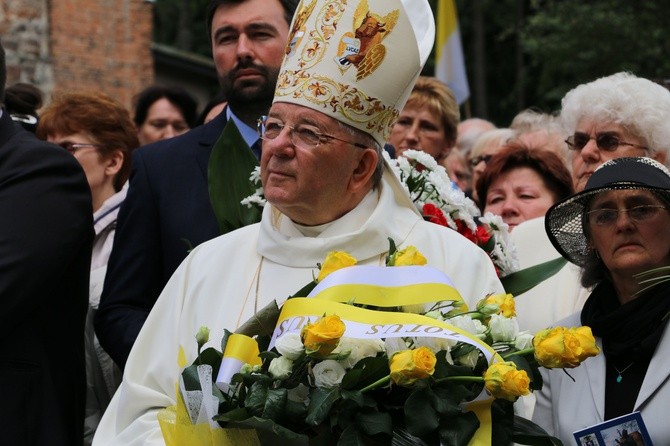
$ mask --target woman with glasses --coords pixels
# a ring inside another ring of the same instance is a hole
[[[90,444],[98,422],[120,382],[120,371],[100,346],[93,330],[93,318],[98,306],[109,256],[111,252],[119,209],[126,195],[128,178],[131,166],[131,151],[139,145],[136,129],[127,110],[123,106],[106,95],[95,93],[72,93],[56,97],[41,115],[37,130],[37,137],[54,143],[73,155],[82,166],[91,190],[95,235],[92,252],[89,303],[85,333],[86,347],[87,397],[84,444]]]
[[[669,273],[654,270],[658,268],[670,269],[670,173],[663,165],[648,157],[624,157],[605,162],[589,178],[583,191],[553,206],[546,215],[546,230],[551,241],[562,256],[582,268],[581,281],[583,286],[592,289],[582,311],[557,324],[567,326],[585,325],[591,327],[601,349],[600,355],[566,374],[561,370],[543,370],[544,387],[538,396],[533,419],[566,444],[573,444],[573,432],[640,410],[643,422],[655,444],[670,444],[670,425],[667,421],[667,403],[670,398],[670,334],[667,329],[670,316],[670,281],[661,279]]]
[[[670,148],[670,91],[657,83],[622,72],[580,85],[566,94],[562,101],[561,119],[569,134],[566,142],[572,153],[572,173],[575,190],[579,191],[583,189],[588,179],[597,167],[609,159],[629,156],[648,156],[666,165]]]

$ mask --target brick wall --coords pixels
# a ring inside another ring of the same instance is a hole
[[[129,106],[133,95],[153,81],[153,68],[150,46],[152,34],[152,4],[143,0],[51,0],[51,55],[53,59],[55,90],[88,89],[98,90],[108,94]]]
[[[34,83],[45,92],[48,100],[52,93],[75,90],[92,90],[104,92],[130,107],[132,96],[153,81],[153,65],[150,46],[152,34],[152,4],[144,0],[3,0],[0,9],[0,34],[8,54],[8,85],[18,81]]]

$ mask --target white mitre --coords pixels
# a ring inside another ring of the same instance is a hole
[[[273,102],[283,102],[301,105],[320,112],[371,135],[383,147],[394,123],[405,104],[422,69],[431,52],[435,39],[435,21],[427,0],[301,0],[291,25],[286,52],[280,71]],[[384,177],[394,190],[396,197],[405,204],[414,207],[407,193],[387,166]]]

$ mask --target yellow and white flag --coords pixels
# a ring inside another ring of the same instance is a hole
[[[466,73],[462,46],[458,22],[455,0],[438,0],[438,9],[436,43],[436,56],[435,76],[440,80],[448,85],[453,92],[459,105],[466,101],[470,97],[470,92]]]

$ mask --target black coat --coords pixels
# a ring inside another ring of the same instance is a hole
[[[84,326],[88,300],[88,286],[93,235],[91,194],[84,173],[74,157],[59,147],[42,141],[13,122],[4,110],[0,122],[0,306],[0,443],[4,445],[82,445],[85,398]]]
[[[95,331],[102,346],[119,366],[123,368],[133,345],[150,311],[168,280],[192,247],[221,234],[209,197],[207,176],[209,157],[213,146],[221,134],[226,123],[226,113],[222,112],[217,118],[180,136],[154,143],[134,151],[128,195],[119,212],[113,248],[109,261],[99,308],[95,318]]]

